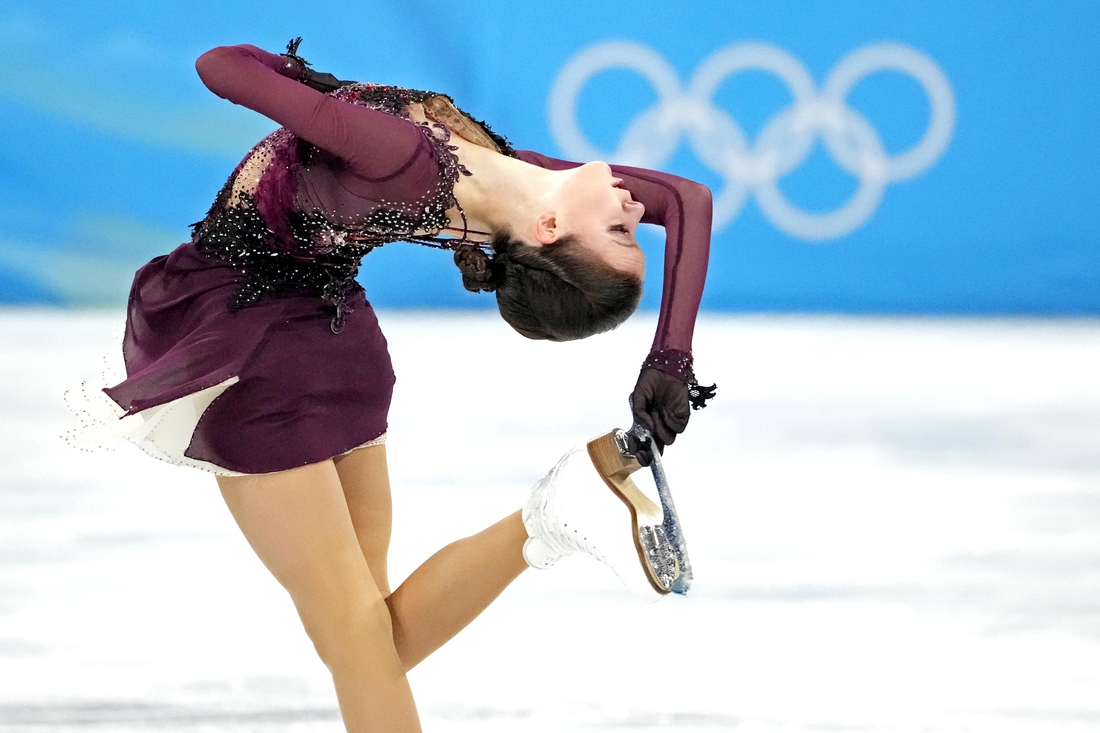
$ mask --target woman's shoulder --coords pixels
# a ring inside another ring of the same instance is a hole
[[[497,152],[502,152],[501,142],[507,145],[500,136],[491,135],[486,125],[475,121],[471,116],[460,111],[449,96],[441,94],[436,94],[426,98],[421,104],[425,115],[431,121],[443,124],[453,133],[474,144],[491,149]]]
[[[478,119],[456,105],[454,101],[449,95],[429,92],[422,104],[425,115],[432,121],[443,124],[453,133],[472,143],[488,148],[511,157],[519,157],[505,136],[493,131],[487,122]]]

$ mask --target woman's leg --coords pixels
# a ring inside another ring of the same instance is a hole
[[[392,503],[385,444],[357,449],[351,453],[335,457],[333,461],[340,479],[350,516],[360,547],[370,569],[376,585],[385,598],[391,594],[388,576],[388,552],[392,531]]]
[[[394,622],[394,641],[405,670],[409,670],[453,637],[482,612],[528,566],[522,555],[522,546],[528,536],[518,511],[479,533],[452,543],[437,552],[415,570],[387,599]]]
[[[444,547],[413,572],[387,599],[392,619],[394,644],[405,670],[409,670],[455,635],[481,613],[527,566],[521,550],[528,535],[518,511],[483,531]],[[387,588],[385,565],[390,531],[390,490],[384,445],[359,449],[334,459],[360,544],[380,588]]]
[[[332,673],[344,723],[349,732],[383,731],[389,733],[420,731],[418,716],[402,664],[395,648],[389,610],[382,593],[375,582],[358,541],[339,476],[332,460],[266,475],[217,478],[230,511],[258,556],[291,596],[307,632],[322,659]]]

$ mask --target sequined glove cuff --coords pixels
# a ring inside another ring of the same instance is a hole
[[[652,368],[677,377],[687,384],[693,375],[693,359],[690,353],[675,349],[660,349],[650,353],[642,365],[642,369]]]
[[[690,353],[676,349],[661,349],[651,352],[642,365],[643,370],[648,368],[657,370],[676,377],[683,381],[688,387],[689,398],[693,410],[705,408],[707,400],[712,399],[716,393],[716,383],[706,387],[699,385],[693,370],[693,358]]]

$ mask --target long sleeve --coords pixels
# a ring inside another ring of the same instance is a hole
[[[651,351],[676,350],[690,354],[694,327],[701,299],[707,271],[711,230],[712,202],[710,190],[706,186],[672,174],[634,167],[611,165],[612,170],[635,199],[646,207],[642,222],[661,225],[666,231],[663,286],[659,320]],[[575,167],[581,164],[551,158],[532,151],[518,151],[520,158],[541,167],[558,170]]]
[[[204,84],[216,95],[260,113],[287,128],[297,136],[343,159],[355,175],[370,181],[384,180],[404,172],[417,158],[419,151],[431,147],[423,133],[409,122],[385,113],[345,102],[323,94],[297,81],[302,66],[288,57],[270,53],[251,45],[215,47],[198,58],[195,67]],[[434,167],[430,154],[419,159]]]

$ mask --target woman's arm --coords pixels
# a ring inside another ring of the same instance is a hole
[[[415,125],[391,115],[330,97],[299,82],[305,68],[297,60],[288,56],[273,54],[251,45],[215,47],[198,58],[195,67],[204,84],[218,96],[263,114],[314,145],[342,158],[356,175],[368,180],[383,180],[404,171],[422,149],[431,147],[424,135]],[[435,167],[429,156],[423,156]]]
[[[612,170],[636,200],[646,206],[642,222],[661,225],[666,231],[663,285],[659,321],[650,353],[643,363],[638,382],[632,395],[634,417],[652,432],[661,445],[672,443],[676,435],[686,429],[691,407],[701,407],[713,394],[713,388],[699,387],[694,376],[691,351],[693,332],[705,281],[709,257],[713,197],[706,186],[675,175],[641,168],[612,165]],[[551,158],[532,151],[517,151],[521,159],[542,167],[557,170],[574,167],[581,164]],[[646,465],[649,461],[644,450],[639,457]]]
[[[647,207],[641,222],[661,225],[665,230],[664,273],[660,316],[651,351],[677,350],[690,356],[694,328],[708,268],[712,215],[712,194],[705,185],[671,174],[627,166],[611,165],[612,171],[621,179],[634,198]]]
[[[712,210],[711,192],[706,186],[672,174],[634,167],[611,165],[612,171],[621,178],[634,199],[646,206],[642,222],[661,225],[666,231],[663,287],[659,321],[651,351],[676,350],[690,356],[694,326],[705,281],[709,256]],[[547,157],[535,151],[517,151],[521,159],[545,168],[558,170],[576,167],[581,164]]]

